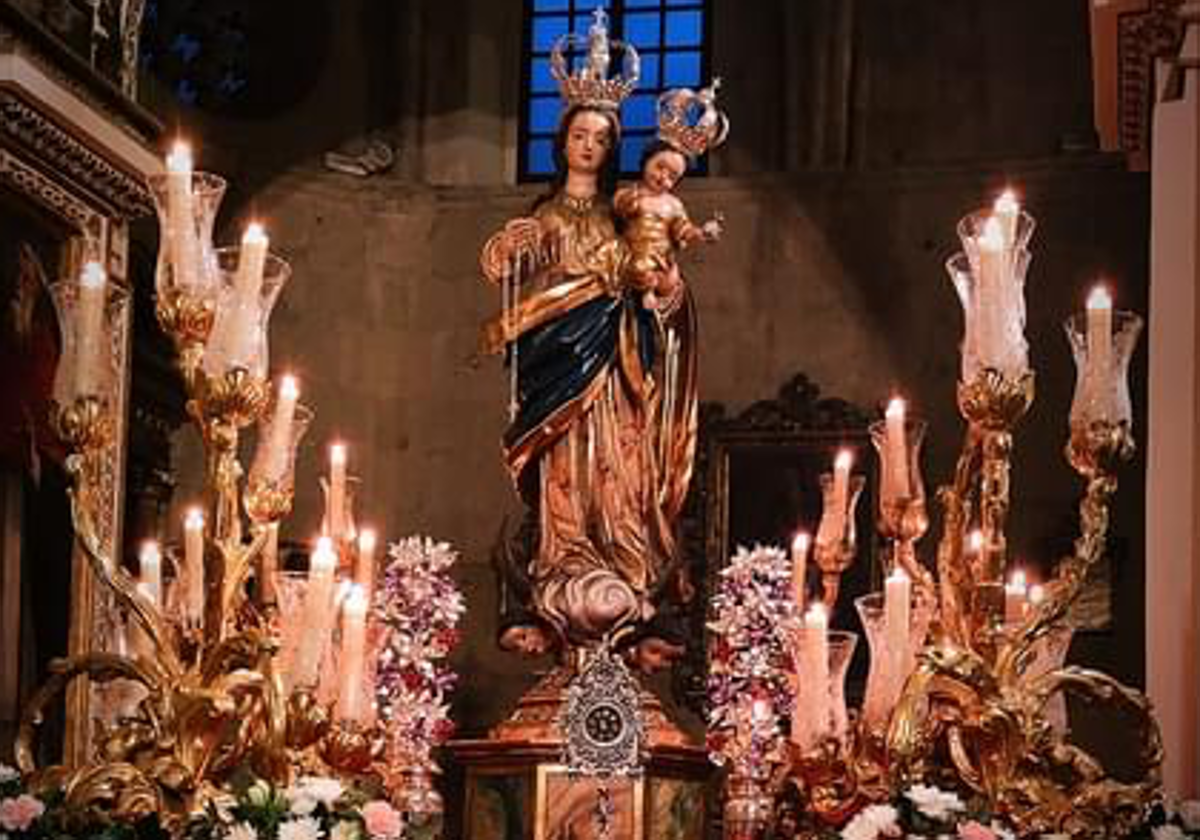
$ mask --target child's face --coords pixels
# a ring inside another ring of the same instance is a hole
[[[682,178],[686,170],[686,161],[681,153],[671,150],[663,150],[653,155],[646,163],[643,173],[644,184],[655,194],[661,194],[670,192]]]

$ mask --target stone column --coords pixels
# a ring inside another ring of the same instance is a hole
[[[1168,795],[1200,798],[1200,525],[1200,268],[1200,81],[1194,72],[1186,83],[1183,99],[1156,104],[1153,129],[1151,270],[1149,328],[1149,422],[1146,509],[1147,687],[1161,723],[1166,751],[1164,781]],[[1200,27],[1192,26],[1182,56],[1195,57],[1200,51]]]

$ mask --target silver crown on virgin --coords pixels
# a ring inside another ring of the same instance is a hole
[[[600,7],[593,12],[594,19],[586,38],[572,33],[562,35],[555,41],[550,58],[550,72],[557,81],[567,108],[582,106],[618,111],[623,100],[635,89],[640,73],[640,59],[636,50],[631,44],[608,38],[607,15]],[[586,58],[572,74],[566,55],[568,51],[585,52]],[[614,48],[622,53],[621,73],[610,78],[609,70]]]
[[[709,87],[696,91],[686,88],[679,88],[664,92],[658,99],[658,137],[691,159],[698,157],[722,144],[728,135],[729,123],[727,116],[716,107],[717,92],[722,82],[716,77]]]

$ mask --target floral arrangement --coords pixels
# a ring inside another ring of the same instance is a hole
[[[400,840],[404,830],[403,816],[387,800],[367,799],[359,792],[346,787],[337,779],[321,777],[303,777],[290,787],[281,789],[259,779],[225,801],[211,804],[205,813],[189,822],[183,836],[189,840],[354,840]]]
[[[839,831],[831,829],[821,840],[884,840],[888,838],[904,838],[908,840],[1016,840],[1017,834],[1012,826],[988,811],[983,800],[965,800],[955,793],[932,786],[919,784],[908,788],[890,804],[875,804],[862,809]],[[1144,827],[1131,836],[1128,840],[1200,840],[1200,801],[1187,801],[1177,804],[1166,803],[1157,807]],[[1042,834],[1038,840],[1070,840],[1069,834]]]
[[[390,546],[389,561],[374,608],[374,617],[381,630],[375,688],[378,715],[388,734],[392,760],[415,772],[435,772],[431,751],[451,735],[453,728],[446,697],[456,678],[444,661],[458,641],[457,624],[465,609],[463,598],[447,572],[458,557],[449,544],[413,536]]]
[[[721,581],[713,602],[714,618],[708,625],[714,635],[708,684],[709,716],[707,747],[713,762],[738,768],[766,768],[786,760],[786,741],[779,722],[792,714],[791,674],[795,672],[788,637],[798,618],[792,594],[791,562],[781,549],[759,546],[750,551],[741,547],[721,573]]]
[[[918,784],[910,787],[892,804],[871,805],[858,812],[838,833],[830,835],[830,840],[875,840],[879,838],[904,837],[913,840],[940,840],[947,837],[956,840],[1016,840],[1016,834],[1012,827],[987,811],[985,804],[965,801],[954,792],[942,790],[934,786]]]
[[[187,840],[401,840],[405,827],[401,813],[385,800],[372,799],[332,778],[305,777],[283,790],[259,779],[232,794],[212,799],[204,812],[189,819],[181,834]],[[80,823],[80,814],[73,814],[64,806],[61,791],[34,795],[26,791],[19,772],[0,764],[0,838],[7,840],[72,840],[83,836],[93,840],[167,840],[172,836],[154,812],[135,823],[103,821],[98,814],[92,822]]]
[[[1133,836],[1130,840],[1200,840],[1200,800],[1189,800],[1180,802],[1166,801],[1155,808],[1147,824]]]

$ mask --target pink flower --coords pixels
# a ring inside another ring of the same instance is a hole
[[[24,831],[38,818],[44,813],[45,807],[39,799],[27,794],[22,794],[16,797],[0,800],[0,824],[5,830],[15,832]]]
[[[364,805],[361,812],[367,832],[374,838],[378,840],[398,840],[403,829],[401,814],[388,803],[382,800],[374,800]]]
[[[975,821],[968,821],[957,825],[958,837],[962,840],[997,840],[997,834],[990,828]]]

